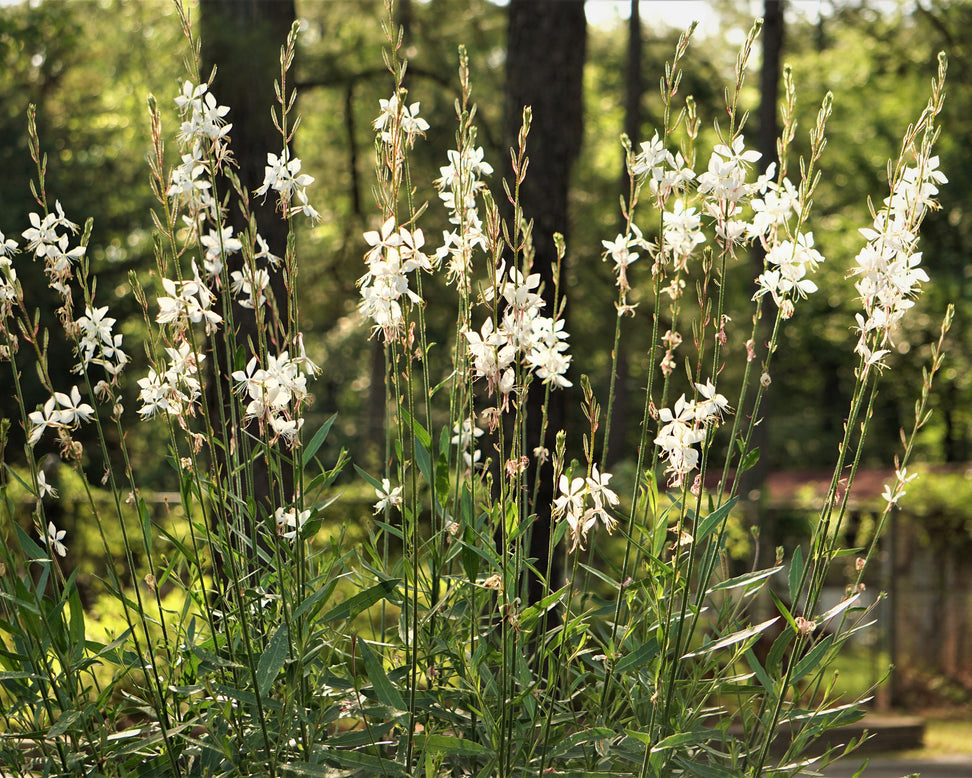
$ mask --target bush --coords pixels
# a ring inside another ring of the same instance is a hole
[[[31,533],[13,522],[8,483],[2,606],[3,753],[8,772],[64,774],[499,775],[547,773],[734,776],[797,773],[817,736],[859,715],[858,700],[837,698],[826,670],[869,615],[856,592],[873,547],[863,551],[846,600],[820,614],[818,595],[839,549],[837,539],[889,341],[925,278],[915,246],[922,219],[943,179],[931,150],[943,97],[944,57],[927,108],[907,132],[854,273],[859,298],[856,385],[828,496],[809,547],[788,559],[787,606],[773,594],[778,616],[752,624],[750,604],[781,566],[732,576],[728,549],[740,475],[758,459],[750,444],[784,326],[816,286],[810,277],[822,258],[807,225],[832,98],[824,99],[796,184],[786,176],[795,92],[787,76],[779,168],[755,179],[737,99],[758,24],[743,47],[716,146],[703,172],[692,169],[699,122],[692,103],[675,105],[685,35],[661,84],[667,125],[637,150],[625,139],[632,188],[622,204],[626,230],[604,246],[617,274],[617,334],[634,310],[629,275],[641,268],[652,278],[650,371],[629,489],[620,495],[604,467],[613,393],[602,404],[581,376],[586,430],[557,430],[554,450],[531,446],[530,424],[548,425],[549,395],[573,384],[562,289],[545,305],[518,194],[528,166],[531,112],[526,109],[506,193],[512,216],[506,220],[486,181],[493,172],[478,146],[466,59],[461,53],[457,143],[436,185],[454,227],[435,254],[427,253],[407,157],[429,125],[405,93],[398,35],[390,35],[387,62],[395,85],[377,120],[379,228],[367,231],[360,309],[385,347],[387,401],[385,470],[359,473],[376,497],[361,537],[320,530],[339,504],[333,487],[349,456],[324,465],[317,458],[334,419],[308,435],[302,415],[317,366],[305,355],[295,299],[297,270],[293,239],[282,257],[270,255],[250,211],[253,198],[275,197],[284,220],[319,219],[308,192],[313,182],[291,151],[293,92],[287,81],[298,27],[284,45],[276,111],[282,146],[268,153],[264,185],[247,194],[231,171],[230,115],[194,67],[178,96],[180,163],[167,166],[158,106],[152,108],[158,289],[147,292],[133,275],[133,292],[148,325],[149,373],[137,379],[139,415],[163,426],[180,506],[175,526],[154,520],[126,451],[120,387],[129,361],[87,264],[90,222],[82,232],[47,195],[37,130],[29,117],[39,211],[31,215],[23,252],[43,261],[81,377],[75,386],[46,371],[48,335],[33,330],[14,264],[18,243],[2,238],[3,353],[15,374],[32,359],[50,396],[36,408],[20,393],[28,475],[6,471],[34,497]],[[102,543],[105,583],[124,619],[124,632],[111,641],[93,639],[66,551],[73,540],[48,515],[52,493],[34,451],[53,434],[65,463],[81,475],[103,460],[107,509],[83,479],[89,515]],[[748,314],[728,310],[724,281],[738,251],[752,242],[767,252]],[[423,277],[435,272],[451,287],[456,315],[452,338],[434,349],[426,323]],[[904,491],[913,430],[886,493],[886,515]],[[914,430],[921,426],[932,378],[942,362],[939,341],[919,401]],[[732,405],[720,377],[728,359],[742,363]],[[684,382],[677,365],[682,329],[694,335]],[[552,521],[546,555],[530,556],[531,536]],[[83,424],[95,429],[101,451],[86,450],[74,437]],[[233,323],[243,310],[257,319],[250,338]],[[110,466],[108,439],[120,441],[123,468]],[[781,756],[770,748],[782,726],[792,735]],[[225,218],[239,208],[247,228],[236,234]],[[568,458],[568,438],[581,438],[583,458]],[[109,531],[121,538],[122,557],[115,565]],[[758,342],[763,317],[772,323],[769,343]],[[776,635],[765,653],[753,649],[765,634]],[[750,333],[728,326],[752,316]]]

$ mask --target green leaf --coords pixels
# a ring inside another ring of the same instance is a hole
[[[717,583],[706,591],[710,594],[718,591],[729,590],[744,586],[749,586],[764,580],[779,572],[782,568],[779,566],[771,568],[747,573]]]
[[[594,740],[609,738],[616,738],[617,734],[613,729],[602,727],[594,727],[589,729],[586,728],[564,739],[555,745],[553,749],[549,752],[549,756],[555,758],[563,756],[578,746],[582,746],[588,750],[590,745]],[[576,754],[581,757],[584,754]]]
[[[833,642],[833,636],[827,636],[807,652],[794,668],[792,676],[791,683],[795,684],[807,675],[815,671],[824,659]]]
[[[41,548],[19,525],[15,523],[14,527],[17,534],[20,547],[28,560],[42,560],[50,558],[47,551]]]
[[[258,663],[256,675],[257,688],[261,697],[265,697],[269,691],[274,680],[282,668],[287,658],[289,651],[289,630],[285,621],[277,629],[271,637]]]
[[[717,527],[723,524],[730,512],[737,502],[738,497],[734,497],[707,516],[698,523],[695,533],[695,542],[699,544],[715,531]]]
[[[85,613],[78,589],[74,582],[77,571],[74,572],[71,577],[68,600],[70,617],[69,630],[69,634],[73,648],[80,653],[83,647],[85,639]]]
[[[614,668],[616,673],[622,674],[630,670],[646,667],[659,653],[659,648],[656,640],[652,639],[627,654],[618,661]]]
[[[382,487],[381,481],[372,476],[357,465],[353,465],[355,469],[362,478],[373,488],[378,489]]]
[[[367,676],[372,685],[377,699],[383,704],[400,711],[406,710],[407,706],[399,691],[392,683],[386,674],[381,660],[370,647],[366,641],[359,639],[356,643],[364,663]]]
[[[363,772],[357,774],[363,775],[400,776],[406,775],[404,766],[389,759],[375,756],[358,751],[346,751],[332,750],[326,752],[325,757],[328,761],[333,761],[344,767],[355,768],[363,768]],[[318,775],[318,773],[297,772],[298,775]],[[333,777],[333,772],[328,775]],[[292,765],[287,769],[293,769]]]
[[[403,421],[412,429],[417,441],[427,452],[431,452],[432,448],[432,441],[429,432],[409,414],[407,410],[401,407],[400,411]]]
[[[50,728],[46,734],[46,738],[54,738],[62,735],[69,731],[72,727],[81,717],[81,712],[76,710],[70,710],[62,713],[58,719]]]
[[[738,771],[722,767],[716,764],[707,764],[702,762],[697,759],[689,759],[680,755],[675,757],[675,761],[686,770],[685,775],[694,776],[698,778],[738,778]]]
[[[786,620],[794,632],[795,633],[799,634],[800,630],[796,623],[795,619],[790,611],[774,591],[770,588],[766,591],[768,591],[774,603],[779,611]]]
[[[745,659],[766,691],[771,693],[774,691],[775,685],[770,676],[761,664],[751,649],[745,652]]]
[[[860,592],[842,601],[816,619],[817,625],[823,625],[847,609],[856,604],[860,597]]]
[[[675,748],[679,748],[686,745],[692,745],[704,742],[715,736],[716,732],[710,729],[698,729],[684,732],[676,733],[665,738],[651,748],[652,753]]]
[[[337,583],[337,578],[330,581],[325,585],[314,592],[303,601],[297,608],[294,613],[294,618],[298,619],[306,614],[310,614],[308,618],[313,618],[319,608],[323,605],[322,600],[328,599],[333,592]]]
[[[520,629],[525,632],[531,631],[541,615],[552,608],[565,597],[569,587],[566,585],[559,590],[548,595],[533,605],[529,606],[520,614],[519,619]]]
[[[387,599],[391,600],[390,596],[402,579],[384,579],[377,584],[347,599],[330,610],[322,617],[322,621],[335,621],[353,618],[382,599]]]
[[[745,454],[739,466],[739,472],[744,472],[755,466],[759,460],[760,456],[760,451],[758,447],[756,447]]]
[[[472,757],[484,757],[489,758],[493,753],[491,749],[475,741],[439,734],[416,737],[416,747],[451,756]]]
[[[302,455],[302,466],[306,468],[313,459],[315,455],[325,440],[337,416],[336,412],[322,424],[310,441],[304,448]]]
[[[775,617],[761,623],[735,632],[719,640],[704,646],[698,650],[684,655],[683,659],[704,655],[739,643],[756,636],[767,629],[774,623],[778,621],[779,617]]]
[[[803,576],[804,564],[802,546],[797,545],[795,549],[790,563],[790,567],[788,579],[788,585],[790,602],[799,602],[798,591]]]
[[[449,461],[445,452],[439,454],[436,466],[435,481],[435,489],[437,498],[440,503],[444,505],[448,502],[451,485]]]

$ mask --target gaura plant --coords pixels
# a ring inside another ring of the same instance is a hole
[[[199,75],[197,40],[184,13],[192,67],[175,101],[180,117],[175,165],[164,154],[162,114],[151,100],[157,288],[130,279],[147,327],[148,370],[137,378],[137,415],[164,430],[180,505],[163,519],[151,515],[128,452],[122,387],[131,362],[86,255],[93,225],[80,230],[45,190],[46,164],[32,113],[28,117],[37,206],[19,240],[0,235],[1,344],[20,400],[26,470],[6,465],[0,651],[4,772],[19,775],[536,775],[747,776],[811,774],[856,745],[811,751],[820,735],[859,716],[862,700],[841,698],[827,671],[852,635],[869,624],[873,605],[861,598],[863,574],[876,546],[847,551],[837,544],[874,399],[898,325],[928,279],[916,247],[921,223],[945,178],[932,151],[944,97],[944,55],[926,108],[907,130],[854,266],[856,382],[828,493],[808,548],[768,568],[734,574],[726,546],[743,472],[756,462],[752,439],[787,322],[817,287],[813,273],[824,260],[811,231],[811,206],[833,98],[825,97],[795,178],[787,159],[795,134],[793,78],[786,72],[778,164],[757,176],[739,101],[758,22],[743,45],[711,151],[706,158],[695,103],[675,101],[692,31],[682,36],[660,85],[665,123],[644,143],[623,138],[631,187],[621,202],[624,231],[602,243],[617,283],[612,369],[604,408],[587,378],[572,375],[565,289],[542,289],[519,191],[528,171],[531,111],[525,109],[508,180],[500,182],[478,141],[469,67],[460,49],[456,140],[434,185],[441,203],[417,203],[409,154],[431,126],[405,88],[401,33],[386,27],[392,91],[374,120],[378,215],[362,241],[359,315],[384,347],[387,400],[384,470],[358,473],[375,491],[374,511],[354,545],[320,527],[343,516],[334,485],[350,456],[325,466],[317,459],[332,421],[308,436],[303,415],[317,367],[306,354],[298,319],[296,222],[322,218],[312,205],[312,180],[293,149],[295,92],[289,80],[299,25],[284,44],[274,114],[282,145],[267,151],[264,184],[249,193],[233,175],[232,112]],[[69,553],[73,538],[47,514],[56,495],[37,453],[52,440],[78,476],[104,552],[99,574],[124,626],[105,637],[83,607]],[[606,469],[621,332],[628,325],[651,329],[648,375],[637,446],[614,456],[634,463],[629,492]],[[77,358],[74,378],[47,369],[50,333],[40,331],[19,281],[40,263],[58,300],[58,318]],[[723,280],[751,246],[760,246],[766,261],[751,289],[751,330],[739,332]],[[937,341],[880,523],[904,494],[914,435],[926,420],[931,381],[943,361]],[[292,232],[284,257],[271,254],[250,206],[273,197]],[[550,394],[581,386],[585,428],[547,431]],[[834,561],[850,552],[858,557],[844,600],[824,612],[819,595]],[[426,208],[444,207],[450,226],[433,249],[419,224]],[[435,333],[425,318],[430,305],[452,305],[456,315],[452,335]],[[32,531],[15,522],[11,492],[30,494]],[[38,372],[47,397],[27,398],[19,378],[26,365]],[[547,519],[553,524],[545,557],[531,556],[531,535]],[[243,309],[257,318],[256,337],[243,337],[233,319]],[[101,450],[86,450],[75,437],[88,424]],[[754,619],[757,597],[769,601],[775,617]],[[722,377],[730,359],[742,363],[737,385]],[[101,457],[103,485],[83,477]],[[108,440],[120,445],[121,468],[112,467]],[[235,231],[228,214],[242,211],[246,228]],[[531,386],[542,388],[543,404],[528,405]],[[426,292],[441,277],[449,296]]]

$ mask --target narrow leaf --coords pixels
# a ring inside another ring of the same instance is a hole
[[[314,435],[311,440],[304,448],[302,455],[302,465],[306,468],[313,458],[325,440],[338,414],[334,414],[324,422]]]
[[[452,756],[473,757],[491,757],[493,752],[487,747],[475,741],[439,734],[416,738],[416,745],[427,750]]]
[[[261,697],[265,697],[269,691],[273,682],[287,660],[289,645],[289,630],[285,621],[277,629],[271,637],[266,648],[262,654],[258,663],[256,676],[258,691]]]
[[[358,639],[357,645],[365,666],[367,676],[371,683],[377,698],[380,702],[396,710],[403,711],[407,709],[405,702],[397,688],[392,683],[385,672],[382,662],[365,640]]]
[[[682,657],[685,659],[710,653],[744,641],[757,635],[769,628],[772,624],[779,620],[778,616],[761,623],[733,633],[726,637],[705,646],[697,651],[689,653]]]
[[[322,617],[322,621],[335,621],[353,618],[382,599],[388,599],[402,579],[386,579],[373,586],[347,599],[330,610]]]

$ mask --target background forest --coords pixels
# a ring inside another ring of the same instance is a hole
[[[972,22],[972,5],[964,2],[908,3],[895,11],[850,1],[833,4],[826,16],[813,17],[803,2],[787,10],[781,60],[790,65],[803,102],[796,107],[801,127],[808,128],[827,89],[835,93],[830,142],[821,164],[824,179],[814,198],[818,248],[827,258],[819,285],[824,292],[809,299],[801,314],[810,325],[794,327],[773,373],[774,393],[797,399],[802,412],[769,419],[761,458],[768,469],[807,468],[826,463],[838,421],[818,409],[845,406],[852,364],[852,314],[845,269],[862,242],[855,227],[867,222],[866,198],[880,198],[882,161],[895,154],[900,122],[920,107],[940,49],[949,52],[952,75],[939,146],[942,168],[950,173],[940,212],[931,215],[922,241],[931,283],[899,340],[893,366],[903,388],[913,386],[923,360],[910,353],[911,343],[930,343],[947,300],[957,303],[947,365],[935,389],[936,415],[921,439],[922,458],[931,462],[966,462],[970,446],[969,303],[967,256],[969,229],[970,105],[966,32]],[[165,0],[131,4],[109,0],[47,0],[0,8],[0,163],[4,172],[0,206],[6,224],[22,223],[31,207],[25,109],[34,102],[49,158],[48,181],[68,212],[94,216],[93,259],[104,284],[116,284],[112,311],[126,310],[128,272],[150,273],[152,248],[148,213],[152,198],[143,162],[150,148],[145,96],[172,94],[182,54],[176,13]],[[323,219],[300,237],[308,352],[327,369],[314,387],[314,411],[323,419],[339,409],[334,447],[373,434],[373,404],[384,396],[373,388],[377,349],[356,310],[363,230],[372,228],[372,119],[387,88],[380,62],[380,2],[334,0],[296,5],[305,26],[296,67],[304,129],[300,150],[306,171],[315,177]],[[601,8],[587,33],[583,104],[584,139],[571,181],[567,281],[577,374],[602,375],[608,354],[593,346],[610,338],[614,323],[602,316],[614,295],[610,269],[601,261],[602,244],[617,233],[617,204],[623,165],[618,137],[625,127],[628,22],[606,20]],[[507,9],[485,0],[430,0],[403,4],[410,87],[425,116],[449,117],[458,91],[454,76],[457,45],[467,45],[479,110],[480,141],[496,167],[507,155],[502,111]],[[701,116],[715,116],[722,92],[711,86],[730,70],[738,41],[752,21],[727,3],[715,3],[715,14],[700,30],[682,92],[694,95]],[[642,4],[640,127],[637,140],[647,139],[662,120],[655,84],[678,36],[650,1]],[[879,399],[869,461],[879,466],[912,410],[910,394],[889,387]],[[436,171],[454,132],[453,122],[445,119],[433,125],[411,159],[419,170]],[[633,335],[625,345],[629,386],[644,380],[646,342]],[[748,136],[758,132],[759,83],[754,77],[742,96],[752,114]],[[433,207],[424,218],[429,237],[445,226],[445,213]],[[739,295],[749,295],[749,267],[738,267]],[[139,331],[140,316],[124,323],[126,340]],[[710,128],[703,125],[703,149],[712,142]],[[804,154],[805,134],[797,132],[796,149]],[[434,200],[433,192],[418,192],[418,201]],[[163,111],[175,111],[169,100],[160,99]]]
[[[968,254],[972,200],[972,77],[967,40],[972,24],[972,3],[953,0],[902,2],[898,9],[856,0],[827,4],[787,3],[779,39],[801,97],[794,151],[808,153],[806,134],[828,89],[835,97],[821,184],[814,196],[817,249],[827,258],[816,281],[822,292],[804,301],[773,366],[773,393],[800,411],[775,415],[770,402],[760,434],[760,473],[824,466],[830,461],[841,417],[826,410],[846,407],[853,385],[854,301],[847,270],[863,241],[856,228],[869,222],[868,197],[879,203],[887,187],[883,161],[896,156],[902,126],[923,107],[940,49],[949,52],[950,76],[938,152],[950,182],[940,193],[941,209],[928,217],[923,234],[924,265],[931,279],[888,361],[897,378],[885,384],[876,404],[864,465],[887,468],[900,431],[913,416],[913,389],[920,381],[931,344],[948,301],[957,307],[945,365],[931,397],[935,414],[918,439],[918,458],[931,464],[968,462],[972,440],[972,338]],[[154,93],[169,125],[176,124],[174,104],[184,48],[177,13],[166,0],[47,0],[0,6],[0,213],[4,226],[24,223],[32,207],[25,111],[35,103],[43,150],[49,154],[47,185],[68,212],[95,218],[89,257],[127,342],[137,344],[143,321],[126,281],[132,270],[148,282],[153,273],[152,194],[144,160],[151,149],[146,96]],[[304,332],[308,355],[325,370],[311,387],[310,429],[337,411],[327,458],[348,447],[363,467],[380,462],[383,356],[357,306],[356,281],[362,273],[362,231],[378,228],[373,202],[374,118],[388,91],[387,71],[382,66],[381,0],[297,1],[296,12],[303,26],[295,69],[303,125],[296,149],[312,177],[320,223],[302,225],[298,243]],[[617,202],[624,185],[620,132],[645,141],[664,120],[656,83],[680,33],[668,25],[659,4],[643,1],[637,47],[627,21],[599,11],[584,35],[582,104],[564,106],[564,133],[576,118],[584,130],[569,182],[568,248],[564,279],[572,341],[574,383],[582,373],[603,390],[613,329],[614,281],[602,249],[619,231]],[[409,63],[406,85],[432,125],[410,156],[416,181],[433,182],[455,135],[457,46],[467,46],[485,158],[501,171],[511,139],[503,109],[507,88],[508,8],[486,0],[412,0],[397,7]],[[736,51],[752,20],[730,2],[713,2],[714,16],[697,32],[680,92],[694,96],[700,117],[718,117],[725,96],[717,86],[730,76]],[[637,436],[636,424],[626,423],[625,395],[646,383],[648,331],[625,334],[613,434]],[[169,467],[157,454],[162,434],[151,424],[130,425],[128,443],[144,483],[166,489]],[[960,542],[969,543],[972,518],[955,514],[955,503],[931,488],[914,509],[930,522],[945,515]],[[431,247],[448,223],[432,189],[417,192],[415,201],[432,203],[421,221]],[[760,133],[761,84],[753,76],[742,93],[742,104],[751,114],[747,138]],[[750,298],[756,265],[742,261],[727,279],[739,301]],[[51,373],[69,373],[74,357],[67,351],[51,351]],[[226,67],[214,79],[216,94],[231,94],[235,71]],[[51,293],[42,281],[25,278],[26,294],[38,303]],[[6,375],[0,384],[4,418],[16,418]],[[715,141],[711,128],[703,121],[698,156],[704,160]],[[539,148],[562,141],[537,129],[531,140]],[[578,387],[564,406],[582,423]],[[631,303],[647,297],[646,273],[631,292]],[[446,331],[430,304],[430,329]],[[19,452],[18,430],[14,424],[10,449]],[[134,384],[126,413],[135,416]],[[631,450],[619,437],[612,451]],[[269,104],[270,86],[257,102]],[[626,462],[613,467],[622,480]]]

